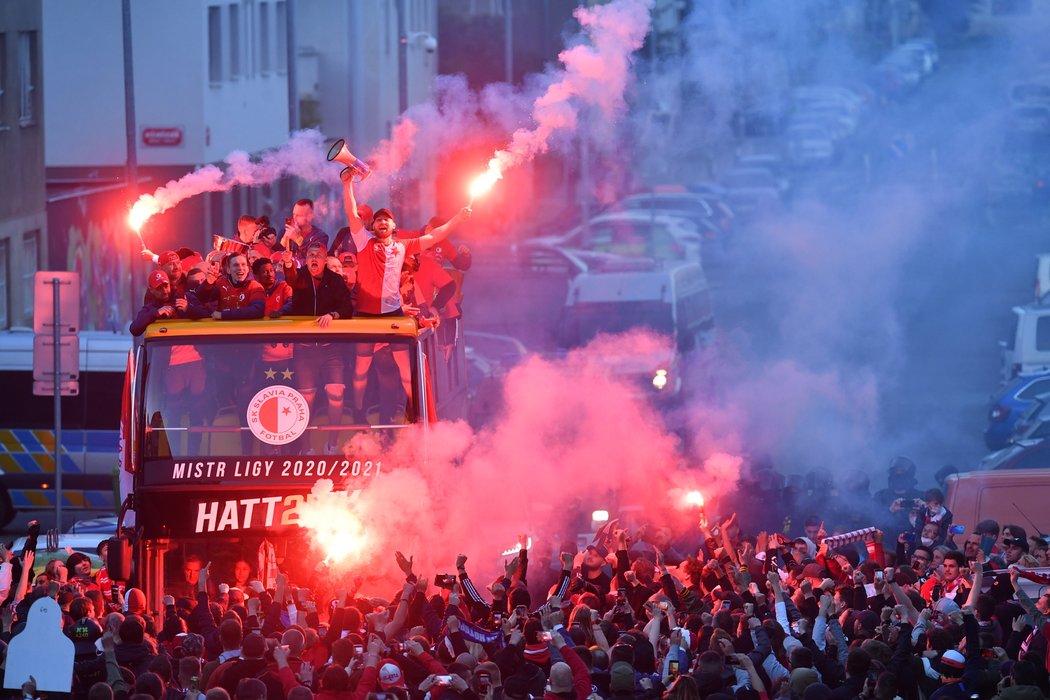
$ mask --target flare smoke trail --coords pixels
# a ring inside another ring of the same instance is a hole
[[[565,66],[559,77],[534,104],[532,115],[535,126],[515,131],[508,146],[498,151],[490,161],[486,172],[478,178],[472,189],[472,195],[485,191],[501,178],[506,169],[531,160],[547,151],[555,134],[575,129],[582,106],[596,107],[607,122],[613,122],[625,108],[624,95],[630,74],[631,55],[640,48],[649,31],[652,0],[617,0],[608,4],[589,8],[577,8],[574,13],[590,40],[590,44],[581,43],[562,52],[558,57]]]
[[[366,198],[394,182],[411,164],[423,142],[434,152],[467,134],[475,137],[497,125],[507,129],[530,111],[535,126],[514,131],[509,147],[498,152],[490,165],[489,175],[532,159],[549,149],[553,135],[575,129],[581,106],[595,107],[608,122],[622,113],[632,54],[640,47],[649,29],[652,0],[616,0],[608,4],[574,11],[584,31],[578,43],[558,55],[564,67],[543,78],[549,85],[529,108],[524,105],[525,96],[504,86],[489,86],[479,97],[470,93],[461,77],[438,77],[435,100],[409,110],[395,126],[390,137],[379,144],[367,158],[375,174],[361,185],[360,195]],[[151,217],[167,210],[186,199],[207,192],[224,192],[238,186],[259,186],[289,175],[308,181],[338,186],[338,171],[325,161],[325,137],[314,129],[296,132],[286,145],[263,154],[257,162],[242,150],[225,157],[226,169],[209,164],[138,198],[129,215],[129,222],[136,231]]]
[[[238,186],[257,186],[271,183],[281,177],[291,175],[310,182],[338,181],[338,175],[326,161],[323,135],[314,129],[294,133],[288,144],[263,154],[258,161],[253,161],[247,152],[233,151],[224,159],[228,167],[224,170],[214,165],[207,165],[176,180],[170,181],[150,194],[142,195],[133,206],[128,220],[135,230],[139,230],[148,219],[173,207],[186,199],[207,192],[224,192]]]

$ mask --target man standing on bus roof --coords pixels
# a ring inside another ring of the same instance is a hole
[[[402,270],[406,257],[431,248],[446,239],[461,222],[470,218],[472,211],[466,206],[443,225],[418,238],[396,241],[393,236],[397,224],[390,209],[382,208],[375,210],[370,232],[360,217],[354,192],[352,174],[348,172],[342,179],[344,190],[344,207],[348,220],[351,238],[358,252],[357,305],[355,316],[366,317],[403,316],[400,285]],[[355,407],[355,418],[361,418],[368,373],[372,362],[372,354],[362,346],[357,358],[353,380]],[[407,350],[395,350],[393,354],[407,398],[411,400],[411,372]]]
[[[252,271],[255,278],[262,286],[265,294],[265,317],[270,318],[279,318],[290,313],[293,294],[291,286],[284,280],[277,281],[274,266],[269,258],[264,257],[256,260],[252,266]]]
[[[198,287],[197,298],[204,303],[214,300],[218,300],[218,309],[210,315],[217,320],[237,320],[262,318],[265,312],[265,293],[261,284],[250,277],[250,270],[246,256],[240,252],[226,255],[223,266],[226,273],[213,284],[204,283]]]
[[[292,288],[292,301],[288,315],[313,316],[320,328],[326,328],[335,320],[349,318],[352,314],[351,294],[342,277],[327,267],[327,250],[320,241],[314,241],[305,251],[305,272],[296,269],[291,251],[283,252],[283,264],[287,282]],[[299,390],[312,408],[317,391],[319,380],[323,382],[328,404],[329,425],[341,424],[345,387],[345,359],[338,344],[302,344],[296,348],[294,364]],[[332,432],[328,451],[335,451],[334,437],[336,433]]]
[[[329,235],[319,228],[313,225],[314,211],[314,200],[304,198],[297,201],[292,210],[292,216],[287,219],[282,240],[285,247],[291,250],[300,264],[305,264],[305,257],[307,249],[315,242],[321,242],[327,251],[329,240]]]
[[[167,274],[161,268],[151,272],[148,278],[147,300],[136,316],[129,329],[132,336],[139,336],[143,334],[149,324],[156,320],[164,318],[175,318],[200,317],[193,314],[185,297],[177,298],[172,294],[172,286]]]

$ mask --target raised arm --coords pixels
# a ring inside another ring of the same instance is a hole
[[[914,604],[904,591],[894,580],[894,568],[888,568],[884,570],[884,577],[886,585],[888,585],[897,603],[903,607],[907,613],[908,617],[908,622],[913,625],[918,623],[919,613]]]
[[[965,605],[976,609],[978,599],[981,594],[981,590],[983,583],[983,570],[986,557],[983,551],[979,549],[975,560],[978,565],[974,567],[972,587]]]
[[[353,179],[352,174],[348,174],[349,176],[342,178],[343,184],[343,193],[344,207],[348,222],[348,226],[350,230],[350,235],[358,251],[363,250],[368,238],[368,232],[364,222],[359,216],[357,212],[357,203],[353,188]]]
[[[464,207],[454,216],[447,222],[441,226],[434,229],[429,233],[418,238],[421,250],[426,250],[436,245],[448,237],[457,226],[463,221],[470,218],[472,211],[469,207]],[[350,229],[353,231],[352,224]]]
[[[1018,572],[1016,568],[1010,568],[1010,580],[1015,592],[1016,600],[1031,618],[1035,624],[1035,629],[1039,630],[1047,620],[1046,616],[1039,612],[1030,596],[1027,595],[1021,586],[1018,577]],[[975,591],[978,586],[975,585]]]

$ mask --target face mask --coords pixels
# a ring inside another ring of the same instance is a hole
[[[927,546],[931,546],[933,544],[934,540],[932,538],[920,537],[921,541],[923,545]]]

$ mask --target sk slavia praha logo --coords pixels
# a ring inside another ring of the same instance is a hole
[[[309,406],[302,394],[293,388],[281,385],[273,385],[260,391],[251,399],[247,412],[248,425],[253,434],[261,441],[271,445],[284,445],[298,438],[306,429],[310,417]]]

